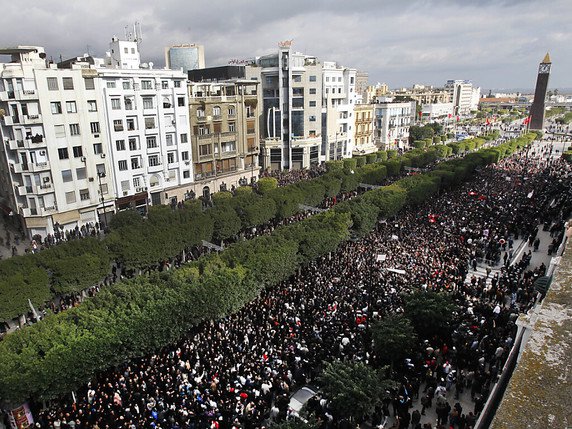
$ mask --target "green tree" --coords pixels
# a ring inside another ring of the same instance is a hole
[[[213,220],[214,227],[214,231],[213,235],[216,240],[225,240],[238,234],[241,228],[242,222],[236,211],[226,205],[225,207],[215,207],[208,211]]]
[[[374,344],[374,349],[378,357],[383,364],[390,364],[392,369],[396,362],[402,361],[405,358],[413,351],[417,343],[415,331],[411,321],[401,314],[393,314],[372,325],[372,337]]]
[[[268,193],[272,190],[277,188],[278,186],[278,182],[276,178],[270,177],[264,177],[259,179],[257,183],[258,189],[258,191],[262,194],[266,194]]]
[[[383,377],[384,370],[377,370],[361,362],[344,362],[337,361],[328,363],[319,378],[319,382],[324,393],[331,401],[332,408],[337,415],[360,421],[366,415],[371,414],[377,405],[381,405],[386,391],[396,386],[394,382]]]
[[[413,293],[405,296],[405,316],[410,319],[416,331],[421,338],[429,338],[435,335],[447,335],[453,315],[456,309],[449,294],[429,291],[417,291]]]

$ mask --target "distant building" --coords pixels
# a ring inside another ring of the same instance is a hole
[[[371,85],[366,88],[364,98],[363,96],[362,102],[366,104],[374,102],[376,98],[384,96],[389,94],[389,88],[387,84],[378,82],[376,85]]]
[[[468,115],[472,110],[477,110],[480,96],[480,87],[474,87],[471,81],[467,80],[448,80],[445,86],[445,90],[449,93],[454,106],[454,115]]]
[[[204,49],[204,45],[188,44],[184,44],[180,45],[175,45],[165,48],[165,58],[166,68],[174,70],[182,69],[185,74],[190,70],[200,69],[205,68]]]
[[[356,76],[355,90],[356,94],[356,103],[363,103],[367,102],[367,93],[366,93],[369,82],[368,80],[369,78],[368,72],[362,71],[357,71]]]
[[[409,133],[409,129],[414,120],[414,116],[416,111],[416,104],[414,101],[408,102],[392,102],[390,97],[382,97],[375,104],[375,132],[376,144],[382,149],[404,149],[408,147]]]
[[[422,112],[422,121],[430,121],[442,119],[451,117],[454,111],[454,107],[453,103],[431,103],[427,104],[423,104],[421,112]]]
[[[378,148],[375,143],[374,125],[375,109],[373,104],[356,104],[354,107],[354,131],[354,140],[353,155],[361,155],[376,152]]]
[[[450,92],[442,88],[435,88],[431,86],[416,84],[411,88],[403,88],[395,90],[391,92],[392,96],[398,97],[402,99],[410,99],[416,101],[418,105],[439,103],[438,104],[451,102],[451,96]]]

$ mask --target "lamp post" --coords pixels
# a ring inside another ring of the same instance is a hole
[[[106,175],[104,171],[98,171],[97,173],[99,185],[100,195],[100,199],[102,206],[103,212],[103,216],[101,219],[102,228],[100,229],[104,230],[105,228],[105,218],[106,214],[105,209],[105,199],[103,193],[102,183],[101,180],[106,177]]]
[[[251,161],[251,182],[250,180],[251,186],[254,182],[253,174],[254,166],[254,160],[255,154],[258,150],[260,148],[256,147],[254,147],[252,148]]]

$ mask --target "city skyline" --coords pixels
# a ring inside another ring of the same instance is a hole
[[[392,88],[420,83],[441,86],[449,79],[469,79],[482,88],[533,88],[539,61],[549,51],[554,63],[549,88],[571,87],[572,83],[566,79],[566,71],[572,69],[572,34],[566,21],[572,14],[572,3],[562,0],[552,0],[540,8],[537,2],[526,0],[490,0],[461,2],[446,0],[403,2],[385,1],[381,4],[372,0],[351,3],[335,0],[306,3],[298,0],[282,4],[271,4],[257,0],[227,3],[220,0],[212,0],[207,7],[196,9],[179,0],[168,0],[160,3],[128,0],[120,3],[107,1],[70,3],[59,0],[50,0],[37,5],[27,0],[6,5],[0,22],[5,30],[3,46],[28,45],[44,46],[48,55],[56,61],[88,53],[103,57],[113,34],[124,39],[125,27],[140,21],[143,30],[142,61],[154,62],[156,67],[164,67],[164,47],[174,44],[195,43],[205,45],[206,67],[228,64],[232,59],[246,59],[274,52],[281,40],[293,40],[294,49],[317,57],[322,61],[332,61],[368,72],[370,83],[385,82]],[[26,10],[26,25],[22,26],[19,16],[21,10]]]

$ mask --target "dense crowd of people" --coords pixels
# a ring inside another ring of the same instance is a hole
[[[304,180],[312,179],[320,176],[326,173],[326,167],[324,162],[319,164],[313,164],[311,168],[284,170],[280,170],[266,171],[261,174],[260,177],[275,177],[278,181],[278,186],[283,186],[295,183]]]
[[[181,341],[150,356],[125,362],[122,366],[100,374],[78,394],[75,402],[64,401],[38,413],[37,426],[44,428],[170,428],[260,428],[289,417],[289,394],[317,377],[325,360],[339,359],[375,363],[377,359],[371,345],[370,324],[386,315],[403,311],[403,297],[415,290],[449,291],[460,309],[451,315],[455,328],[450,338],[422,338],[417,351],[402,368],[402,385],[369,417],[375,426],[387,425],[393,413],[395,428],[417,427],[432,428],[433,422],[422,422],[425,410],[436,406],[439,425],[449,424],[455,428],[472,428],[515,339],[515,320],[519,313],[528,310],[538,296],[532,285],[543,269],[528,270],[528,252],[518,264],[506,265],[493,283],[465,281],[471,269],[471,261],[494,248],[493,244],[531,235],[538,224],[560,222],[570,214],[570,167],[559,160],[545,160],[537,147],[523,157],[515,157],[481,170],[471,183],[447,193],[418,209],[408,209],[396,218],[379,224],[374,232],[360,241],[344,243],[338,251],[312,262],[287,281],[262,292],[260,297],[232,316],[197,326]],[[334,414],[326,398],[316,398],[307,405],[323,429],[351,427],[345,417]],[[466,389],[474,400],[473,410],[464,410],[457,399]],[[418,398],[424,410],[410,412],[412,402]],[[510,252],[509,246],[501,246],[494,252]]]

